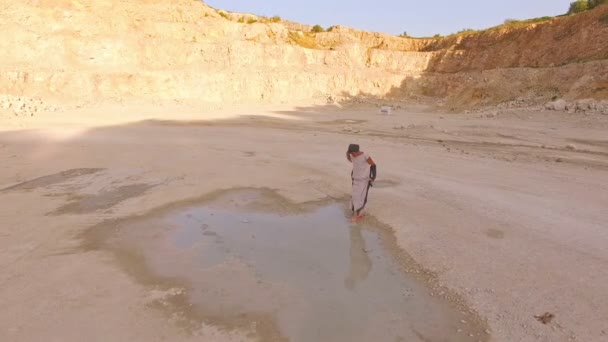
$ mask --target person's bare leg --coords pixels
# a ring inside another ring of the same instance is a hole
[[[359,210],[355,212],[352,218],[352,221],[355,222],[359,222],[363,217],[362,211],[360,210]]]

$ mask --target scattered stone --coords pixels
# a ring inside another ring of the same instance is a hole
[[[491,333],[489,329],[487,329],[483,332],[485,332],[485,334],[490,335]]]
[[[596,109],[599,113],[604,115],[608,115],[608,100],[604,100],[597,104],[597,108]]]
[[[547,312],[542,315],[533,316],[538,320],[538,321],[545,325],[550,323],[555,317],[555,315],[551,313]]]
[[[572,150],[576,150],[576,146],[573,144],[568,144],[566,147],[566,149]]]
[[[405,126],[403,125],[397,125],[393,127],[393,129],[398,130],[404,130],[405,128]]]
[[[592,111],[596,110],[596,102],[592,99],[583,99],[585,100],[580,100],[575,103],[574,106],[576,112],[583,112]]]
[[[558,163],[562,163],[563,161],[563,159],[561,158],[557,158],[554,160]]]
[[[10,95],[0,95],[0,108],[4,110],[11,110],[14,116],[18,117],[33,116],[40,112],[44,112],[57,111],[57,108],[53,107],[45,106],[43,102],[40,98],[31,98],[21,97]]]
[[[575,106],[574,106],[571,104],[567,104],[564,109],[566,109],[564,110],[570,114],[573,114],[575,111]]]
[[[382,106],[380,110],[380,113],[386,115],[391,115],[392,111],[392,107],[388,106]]]
[[[343,131],[350,132],[354,131],[352,130],[354,129],[350,126],[345,126],[343,129]]]

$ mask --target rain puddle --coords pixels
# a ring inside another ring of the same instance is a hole
[[[486,341],[489,337],[483,331],[482,325],[474,324],[468,315],[445,300],[432,296],[425,283],[403,271],[394,253],[388,248],[381,229],[365,224],[351,225],[343,205],[334,203],[296,207],[288,204],[270,191],[239,190],[225,192],[201,203],[193,203],[165,208],[144,216],[113,223],[111,235],[105,239],[104,246],[137,256],[129,259],[138,260],[140,270],[160,283],[168,281],[185,289],[183,306],[189,307],[189,313],[203,320],[229,328],[251,328],[261,340],[324,341]]]

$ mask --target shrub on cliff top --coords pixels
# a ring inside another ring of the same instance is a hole
[[[586,0],[578,0],[576,1],[571,3],[569,9],[568,14],[572,14],[579,13],[583,12],[589,9],[589,2]]]
[[[578,0],[571,3],[570,6],[569,10],[567,14],[574,14],[583,12],[588,10],[593,9],[598,6],[604,4],[608,4],[608,0]]]
[[[589,5],[589,8],[592,9],[600,5],[604,4],[608,4],[608,0],[590,0],[588,1]]]
[[[317,43],[315,38],[315,34],[311,32],[307,33],[301,32],[294,32],[289,32],[289,36],[295,44],[308,49],[321,49],[322,47]]]
[[[466,28],[464,29],[463,29],[457,32],[457,34],[465,34],[474,33],[477,31],[475,30],[470,28]]]
[[[319,25],[315,25],[311,30],[311,32],[316,33],[325,32],[325,29]]]
[[[523,20],[511,19],[507,19],[505,20],[503,25],[510,26],[515,26],[521,24],[526,25],[524,24],[539,23],[552,20],[555,17],[545,16],[541,17]]]

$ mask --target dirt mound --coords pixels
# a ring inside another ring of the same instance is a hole
[[[338,26],[328,32],[312,33],[309,26],[274,19],[217,10],[197,1],[148,0],[144,1],[40,0],[13,2],[1,0],[0,26],[5,38],[0,41],[0,94],[84,102],[111,101],[192,99],[215,103],[284,103],[298,101],[322,101],[329,96],[350,98],[361,95],[384,98],[408,99],[429,96],[444,99],[450,108],[457,109],[525,99],[525,103],[543,104],[556,96],[573,100],[584,98],[608,98],[608,45],[604,43],[608,32],[608,5],[580,15],[553,19],[540,23],[507,25],[481,32],[463,34],[437,39],[413,39],[360,31]]]

